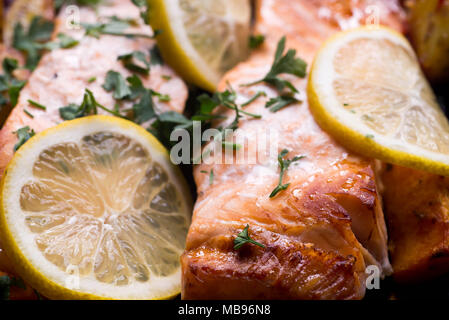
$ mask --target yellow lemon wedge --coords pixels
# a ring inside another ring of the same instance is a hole
[[[192,204],[189,191],[181,173],[170,161],[167,151],[149,132],[129,121],[109,116],[91,116],[75,120],[68,121],[34,136],[16,152],[8,167],[1,184],[0,221],[0,236],[6,252],[13,262],[16,269],[24,279],[45,296],[56,299],[165,299],[179,294],[181,285],[180,256],[184,249],[186,237],[191,217]]]
[[[396,164],[449,176],[449,122],[440,108],[433,92],[421,70],[415,54],[408,41],[400,34],[386,27],[367,26],[339,33],[326,42],[315,57],[310,73],[308,87],[308,96],[311,110],[318,124],[333,136],[343,145],[360,154]]]
[[[164,60],[170,65],[187,81],[209,91],[214,91],[223,73],[247,57],[249,52],[248,43],[250,32],[251,7],[249,0],[197,0],[193,1],[181,0],[148,0],[149,12],[149,22],[154,30],[160,30],[161,34],[157,36],[157,42]]]

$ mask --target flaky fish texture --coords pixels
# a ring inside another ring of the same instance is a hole
[[[384,198],[386,218],[390,237],[389,242],[391,259],[394,270],[394,279],[399,282],[421,282],[449,272],[449,177],[441,176],[393,165],[383,165],[379,175],[383,184],[382,193]]]
[[[310,63],[321,43],[335,32],[361,24],[378,22],[402,31],[403,15],[396,1],[318,1],[264,0],[258,2],[255,33],[267,36],[264,45],[253,53],[250,58],[226,74],[220,86],[221,91],[230,86],[237,91],[239,103],[245,102],[261,90],[269,97],[261,97],[245,107],[245,111],[262,115],[261,119],[246,117],[240,119],[239,126],[234,135],[236,139],[244,137],[245,144],[234,155],[234,160],[244,153],[248,155],[243,162],[230,164],[206,163],[196,166],[194,174],[198,190],[198,198],[187,240],[186,249],[182,257],[182,299],[359,299],[365,295],[366,266],[376,265],[384,276],[392,271],[388,258],[386,229],[380,199],[377,189],[373,163],[344,149],[318,126],[310,113],[305,93],[307,80],[285,75],[300,92],[301,102],[292,104],[274,113],[265,108],[266,100],[279,95],[274,88],[264,83],[248,86],[240,86],[263,78],[271,66],[277,41],[285,34],[287,38],[287,47],[296,49],[298,55]],[[291,164],[284,178],[284,183],[290,183],[289,187],[273,198],[268,197],[278,183],[279,173],[277,154],[284,149],[290,150],[286,158],[304,155],[303,159]],[[251,238],[266,246],[245,245],[239,250],[233,250],[233,240],[248,223]],[[258,144],[257,138],[268,131],[279,139],[275,152]],[[223,112],[229,119],[217,125],[223,127],[233,121],[233,112]],[[263,156],[253,159],[254,149]],[[212,169],[214,178],[211,185],[210,173]]]

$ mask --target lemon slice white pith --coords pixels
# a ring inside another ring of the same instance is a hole
[[[167,298],[180,293],[180,255],[183,251],[191,213],[191,200],[181,173],[170,162],[167,152],[153,136],[140,127],[128,121],[108,116],[93,116],[67,122],[37,135],[19,149],[8,167],[2,183],[1,198],[0,232],[5,249],[22,276],[45,296],[58,299],[102,298],[123,299],[154,299]]]
[[[156,37],[164,58],[184,79],[210,91],[214,91],[223,73],[245,58],[248,53],[248,39],[250,32],[250,23],[251,9],[249,0],[197,0],[193,1],[187,0],[149,0],[149,20],[153,29],[163,31]]]
[[[363,27],[337,34],[324,44],[315,58],[310,74],[308,93],[311,110],[317,122],[344,145],[356,152],[388,162],[445,175],[449,175],[449,123],[439,107],[431,88],[424,76],[411,46],[402,35],[385,27]]]

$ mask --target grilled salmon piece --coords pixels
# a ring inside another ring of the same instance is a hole
[[[114,109],[115,101],[111,93],[106,92],[102,87],[105,81],[106,74],[110,69],[119,72],[125,77],[132,74],[117,60],[117,56],[137,51],[148,52],[155,44],[155,40],[144,38],[129,38],[121,36],[102,35],[98,38],[86,36],[83,28],[71,28],[64,8],[56,20],[55,35],[61,32],[79,40],[80,44],[70,49],[57,49],[45,54],[20,94],[18,103],[8,118],[0,132],[0,178],[14,153],[14,146],[17,142],[17,137],[14,132],[21,127],[30,126],[36,133],[62,122],[58,109],[71,103],[81,103],[85,89],[90,89],[98,102],[110,109]],[[156,108],[161,111],[173,110],[179,112],[183,111],[188,93],[187,86],[168,65],[151,65],[149,77],[143,77],[142,81],[145,86],[163,94],[168,94],[171,98],[169,102],[161,102],[155,99]],[[139,12],[136,6],[129,0],[113,0],[99,6],[95,9],[87,7],[80,7],[79,17],[82,23],[98,23],[100,18],[116,16],[120,18],[139,20]],[[152,30],[147,26],[139,25],[125,32],[144,33],[152,36]],[[0,248],[0,267],[8,268],[8,272],[13,272]],[[29,98],[47,107],[46,111],[34,108],[28,103]],[[32,113],[34,118],[29,117],[24,111],[25,109]],[[121,107],[126,109],[131,107],[130,103],[126,103]],[[88,81],[95,78],[94,82]]]
[[[242,118],[235,133],[236,141],[246,141],[234,156],[234,160],[247,153],[246,162],[229,164],[204,163],[195,167],[194,174],[199,194],[187,240],[186,249],[182,257],[182,299],[357,299],[364,297],[367,265],[375,265],[384,276],[392,271],[388,260],[386,231],[380,198],[377,189],[373,162],[351,153],[339,145],[316,124],[308,108],[306,93],[306,80],[285,75],[303,95],[302,102],[290,105],[274,113],[265,108],[266,98],[260,98],[245,107],[245,111],[262,115],[262,119]],[[240,86],[263,78],[272,65],[275,46],[281,36],[287,35],[287,47],[297,49],[299,55],[310,63],[319,45],[328,37],[340,29],[368,21],[366,6],[375,3],[381,22],[401,31],[403,14],[395,1],[318,1],[262,0],[258,4],[256,32],[267,35],[264,46],[252,54],[248,61],[242,63],[225,75],[220,87],[232,86],[237,92],[239,103],[246,101],[259,91],[263,91],[271,98],[279,95],[273,88],[263,83],[247,87]],[[278,183],[279,173],[277,154],[284,149],[289,150],[288,158],[302,155],[306,156],[290,166],[283,180],[291,185],[272,199],[268,197]],[[248,223],[251,237],[266,247],[246,245],[239,251],[233,249],[233,240]],[[279,139],[274,153],[256,140],[268,131]],[[251,162],[255,150],[263,156]],[[208,173],[213,169],[214,179],[211,186]],[[234,118],[229,110],[227,122]]]
[[[155,44],[155,40],[143,38],[129,38],[122,36],[102,35],[98,38],[86,36],[84,28],[71,28],[63,8],[60,15],[56,20],[55,35],[61,32],[79,40],[80,44],[70,49],[56,49],[44,55],[38,66],[21,92],[18,103],[9,117],[0,133],[0,177],[13,154],[13,148],[18,138],[13,132],[24,126],[28,126],[38,132],[62,122],[58,109],[71,103],[81,103],[85,89],[90,89],[94,94],[97,101],[108,108],[113,109],[116,102],[111,93],[107,92],[102,88],[106,75],[109,70],[117,71],[125,77],[132,75],[116,57],[136,51],[148,52]],[[161,102],[155,99],[156,107],[162,111],[173,110],[179,112],[183,111],[188,92],[185,84],[168,65],[152,65],[150,75],[142,80],[145,87],[150,88],[163,94],[168,94],[171,98],[169,102]],[[82,23],[98,23],[100,18],[116,16],[120,18],[139,20],[139,12],[136,6],[129,0],[115,0],[94,9],[87,7],[80,7],[79,17]],[[126,31],[130,33],[144,33],[148,35],[153,33],[149,26],[139,26]],[[29,98],[47,107],[46,111],[34,108],[28,103]],[[33,119],[23,112],[25,108],[34,115]],[[129,108],[130,104],[124,104],[123,109]]]
[[[380,175],[383,186],[383,194],[388,228],[390,237],[389,242],[391,259],[394,270],[394,279],[400,282],[417,282],[429,279],[448,272],[449,268],[449,178],[398,166],[384,165]]]

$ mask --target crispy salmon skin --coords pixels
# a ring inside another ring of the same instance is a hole
[[[240,86],[265,77],[272,63],[276,44],[283,34],[287,36],[287,47],[296,49],[301,57],[310,63],[318,47],[326,38],[342,28],[366,22],[366,9],[373,1],[305,1],[266,0],[258,2],[256,32],[266,36],[265,44],[246,61],[233,69],[223,79],[220,88],[233,87],[237,92],[239,101],[245,101],[261,90],[269,97],[258,99],[245,107],[245,111],[261,115],[261,119],[241,118],[235,136],[244,136],[247,142],[236,154],[249,152],[251,148],[259,148],[256,137],[268,130],[279,137],[278,148],[274,155],[267,150],[261,150],[267,160],[253,164],[201,164],[196,167],[194,173],[199,195],[187,239],[186,249],[182,257],[182,299],[360,299],[365,293],[365,268],[369,265],[376,265],[382,274],[388,274],[392,271],[388,260],[386,230],[372,162],[347,151],[318,127],[310,113],[305,94],[306,80],[290,76],[285,76],[300,92],[301,102],[292,104],[274,113],[265,108],[266,100],[279,95],[274,88],[264,83],[250,86]],[[403,15],[396,1],[374,1],[379,9],[381,22],[401,31]],[[279,175],[277,155],[283,148],[289,150],[288,157],[306,156],[290,166],[283,181],[290,186],[273,198],[268,197],[278,183]],[[233,249],[233,240],[247,224],[252,238],[266,247],[246,245],[237,251]],[[206,172],[215,173],[212,185]],[[229,111],[228,121],[234,119]]]

